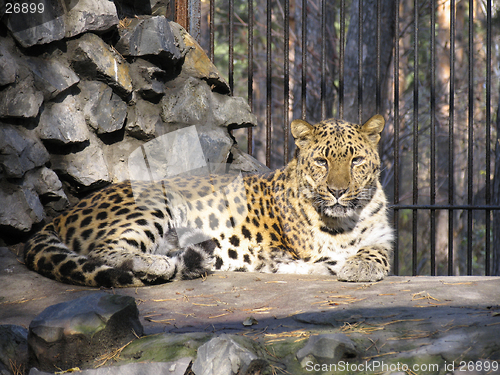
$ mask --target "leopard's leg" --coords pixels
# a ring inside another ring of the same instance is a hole
[[[195,244],[190,244],[183,248],[171,249],[167,254],[145,253],[140,252],[137,248],[128,246],[121,241],[117,241],[117,243],[112,243],[93,250],[89,257],[103,262],[110,266],[126,271],[130,271],[134,276],[142,281],[145,285],[158,284],[174,280],[193,279],[211,271],[213,261],[212,257],[213,249],[213,241],[206,241]]]
[[[178,269],[178,260],[174,257],[139,252],[137,248],[121,243],[122,241],[113,242],[97,246],[88,256],[89,260],[104,264],[114,269],[118,269],[130,273],[144,285],[164,283],[174,279],[177,275]]]
[[[361,282],[372,282],[381,280],[387,275],[390,269],[389,256],[389,249],[382,246],[369,246],[361,248],[354,256],[349,258],[341,269],[338,274],[338,278],[340,281]]]
[[[27,242],[25,246],[25,263],[27,267],[45,276],[64,283],[96,287],[120,287],[139,286],[164,283],[174,279],[186,279],[198,277],[211,270],[213,247],[213,241],[206,241],[170,251],[164,254],[144,253],[131,242],[131,237],[105,241],[95,246],[89,251],[69,248],[60,238],[53,225],[49,224]]]
[[[83,254],[76,252],[68,247],[61,239],[51,223],[46,226],[25,244],[24,255],[25,263],[28,268],[41,274],[46,277],[65,283],[79,285],[95,287],[138,286],[145,285],[142,281],[134,276],[130,271],[108,265],[99,260],[93,259]]]

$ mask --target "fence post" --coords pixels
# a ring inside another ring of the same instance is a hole
[[[183,28],[185,28],[198,43],[200,42],[200,38],[201,32],[200,28],[201,20],[201,0],[175,0],[175,22],[179,23]]]

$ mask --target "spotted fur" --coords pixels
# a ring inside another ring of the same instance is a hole
[[[127,182],[111,185],[87,198],[46,226],[26,243],[25,260],[27,266],[43,275],[62,282],[98,287],[120,287],[158,284],[177,279],[190,279],[216,270],[338,275],[338,279],[348,281],[374,281],[382,279],[389,272],[392,235],[386,212],[386,199],[379,181],[380,164],[377,146],[384,123],[383,117],[376,115],[362,126],[332,119],[313,126],[302,120],[294,120],[291,126],[297,147],[296,156],[286,167],[268,174],[249,176],[229,175],[205,177],[177,177],[167,181],[151,182]]]

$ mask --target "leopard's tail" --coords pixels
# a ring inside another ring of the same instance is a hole
[[[44,276],[64,283],[78,285],[94,287],[116,287],[139,286],[148,285],[146,283],[129,270],[125,270],[107,265],[99,261],[77,253],[71,250],[63,242],[59,236],[52,223],[48,224],[40,231],[27,241],[24,250],[24,257],[26,266],[30,269]]]

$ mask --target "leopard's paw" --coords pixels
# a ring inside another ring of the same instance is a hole
[[[385,267],[381,264],[375,261],[359,258],[361,257],[354,256],[348,260],[338,273],[338,280],[342,281],[357,282],[371,282],[378,281],[384,278],[387,274]]]

